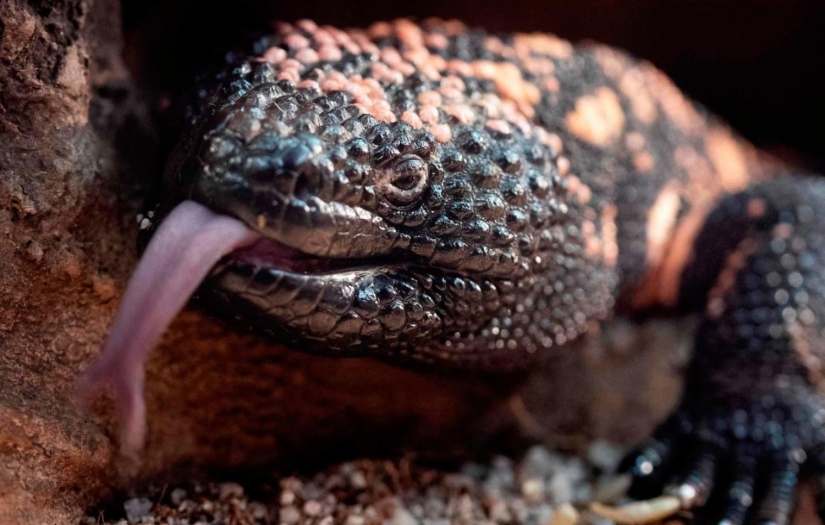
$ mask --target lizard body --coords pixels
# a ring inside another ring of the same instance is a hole
[[[158,210],[143,228],[154,235],[126,296],[122,313],[102,357],[85,376],[86,388],[113,379],[128,423],[125,440],[137,447],[142,431],[142,359],[193,289],[208,310],[303,350],[335,356],[370,356],[398,364],[487,374],[526,369],[536,359],[561,351],[617,309],[682,308],[704,312],[683,403],[631,463],[640,487],[675,480],[683,508],[702,506],[713,491],[718,470],[730,463],[735,474],[722,516],[733,524],[748,517],[783,525],[787,520],[800,467],[823,474],[822,337],[825,315],[824,282],[825,182],[788,174],[762,161],[753,147],[681,94],[665,76],[650,65],[598,44],[574,45],[550,35],[491,35],[454,22],[402,20],[347,32],[306,21],[279,25],[244,51],[229,53],[226,68],[201,82],[188,104],[183,134],[168,163]],[[162,286],[182,275],[180,289],[158,299],[134,291],[152,282]],[[136,326],[152,327],[141,343],[129,343]],[[174,270],[152,269],[153,260],[176,265]],[[670,468],[676,455],[685,455],[681,471]],[[764,486],[762,499],[753,499],[755,480]]]

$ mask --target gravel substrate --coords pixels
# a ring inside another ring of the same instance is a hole
[[[531,447],[517,462],[500,456],[487,463],[472,463],[455,470],[441,470],[417,464],[414,460],[362,460],[343,463],[311,476],[274,477],[270,482],[244,486],[233,481],[178,487],[158,487],[141,496],[113,503],[107,512],[100,511],[86,518],[82,525],[103,524],[224,525],[280,524],[291,525],[407,525],[492,524],[571,525],[575,522],[597,524],[607,523],[585,510],[590,500],[617,501],[627,487],[624,477],[611,474],[624,450],[603,441],[590,446],[584,458],[561,455],[542,446]]]

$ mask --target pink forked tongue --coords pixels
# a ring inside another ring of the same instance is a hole
[[[114,389],[120,419],[121,451],[125,456],[137,456],[144,442],[146,429],[143,391],[145,372],[144,367],[149,352],[158,342],[162,334],[218,260],[232,251],[255,241],[259,236],[237,219],[215,213],[192,201],[184,201],[169,214],[155,233],[128,284],[113,326],[101,353],[84,372],[79,383],[79,394],[88,398],[102,386],[111,385]]]

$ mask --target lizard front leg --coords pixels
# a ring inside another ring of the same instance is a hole
[[[822,475],[825,411],[822,398],[825,345],[825,182],[814,179],[786,177],[757,185],[723,200],[708,218],[695,242],[693,255],[682,275],[680,294],[686,304],[705,308],[695,343],[695,356],[689,370],[684,397],[673,416],[658,428],[652,439],[626,462],[635,479],[631,495],[646,496],[660,490],[680,498],[683,509],[700,508],[712,497],[721,504],[719,516],[724,524],[739,525],[750,519],[760,523],[786,524],[794,507],[797,479],[806,473]],[[825,515],[825,487],[821,478],[818,484],[820,517]]]

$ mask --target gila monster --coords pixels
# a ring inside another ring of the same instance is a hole
[[[114,385],[121,413],[123,450],[139,450],[144,436],[143,367],[146,355],[193,293],[207,310],[298,349],[328,356],[368,356],[424,371],[447,370],[483,378],[525,370],[538,359],[569,350],[572,343],[617,311],[676,309],[698,311],[701,317],[683,399],[675,411],[625,464],[635,478],[634,493],[665,493],[683,509],[701,508],[713,494],[725,525],[739,525],[747,521],[785,525],[793,508],[798,477],[814,475],[821,514],[825,514],[825,449],[823,396],[825,297],[825,181],[770,163],[724,124],[687,99],[655,67],[600,44],[573,45],[550,34],[490,34],[455,22],[399,20],[346,31],[309,22],[279,23],[245,49],[228,53],[224,67],[199,81],[185,105],[183,130],[166,166],[159,202],[140,224],[148,242],[101,356],[86,370],[80,385],[87,393],[106,383]]]

